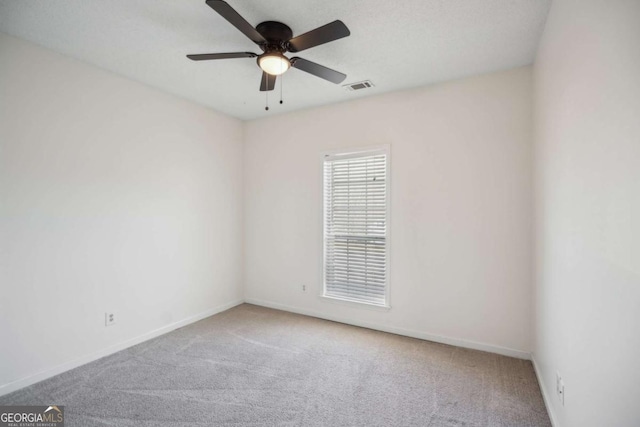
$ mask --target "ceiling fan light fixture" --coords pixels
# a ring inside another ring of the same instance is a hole
[[[284,54],[289,52],[296,53],[346,37],[350,35],[350,31],[342,21],[336,20],[295,37],[290,27],[280,21],[263,21],[255,27],[247,21],[224,0],[207,0],[206,4],[258,46],[264,53],[242,52],[216,53],[204,54],[191,54],[186,57],[194,61],[242,58],[257,58],[256,63],[262,71],[260,86],[260,92],[274,91],[277,76],[282,75],[290,68],[294,68],[338,85],[348,77],[344,74],[303,58],[295,57],[290,59]]]
[[[282,54],[278,52],[272,52],[261,55],[258,59],[258,64],[262,70],[268,74],[275,76],[281,75],[285,72],[290,68],[290,63],[289,59]]]

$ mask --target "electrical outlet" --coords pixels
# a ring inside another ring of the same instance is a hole
[[[561,403],[564,407],[565,395],[565,388],[564,383],[562,378],[558,372],[556,372],[556,392]]]
[[[302,285],[302,291],[305,292],[306,292],[307,288],[306,289],[306,285]]]
[[[111,326],[115,324],[116,322],[115,314],[113,313],[105,313],[105,326]]]

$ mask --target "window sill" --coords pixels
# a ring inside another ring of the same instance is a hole
[[[320,294],[319,298],[328,302],[336,304],[354,307],[372,310],[377,311],[383,311],[385,312],[391,309],[391,305],[384,305],[354,300],[347,299],[324,295]]]

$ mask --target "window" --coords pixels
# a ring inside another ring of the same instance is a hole
[[[324,296],[339,299],[384,306],[388,305],[388,271],[387,267],[388,251],[387,233],[388,205],[388,149],[374,151],[354,152],[325,155],[324,163]]]

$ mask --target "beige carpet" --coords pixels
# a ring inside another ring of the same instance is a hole
[[[0,398],[0,405],[14,404],[65,405],[67,426],[256,426],[550,426],[531,362],[369,330],[245,304],[168,334]]]

